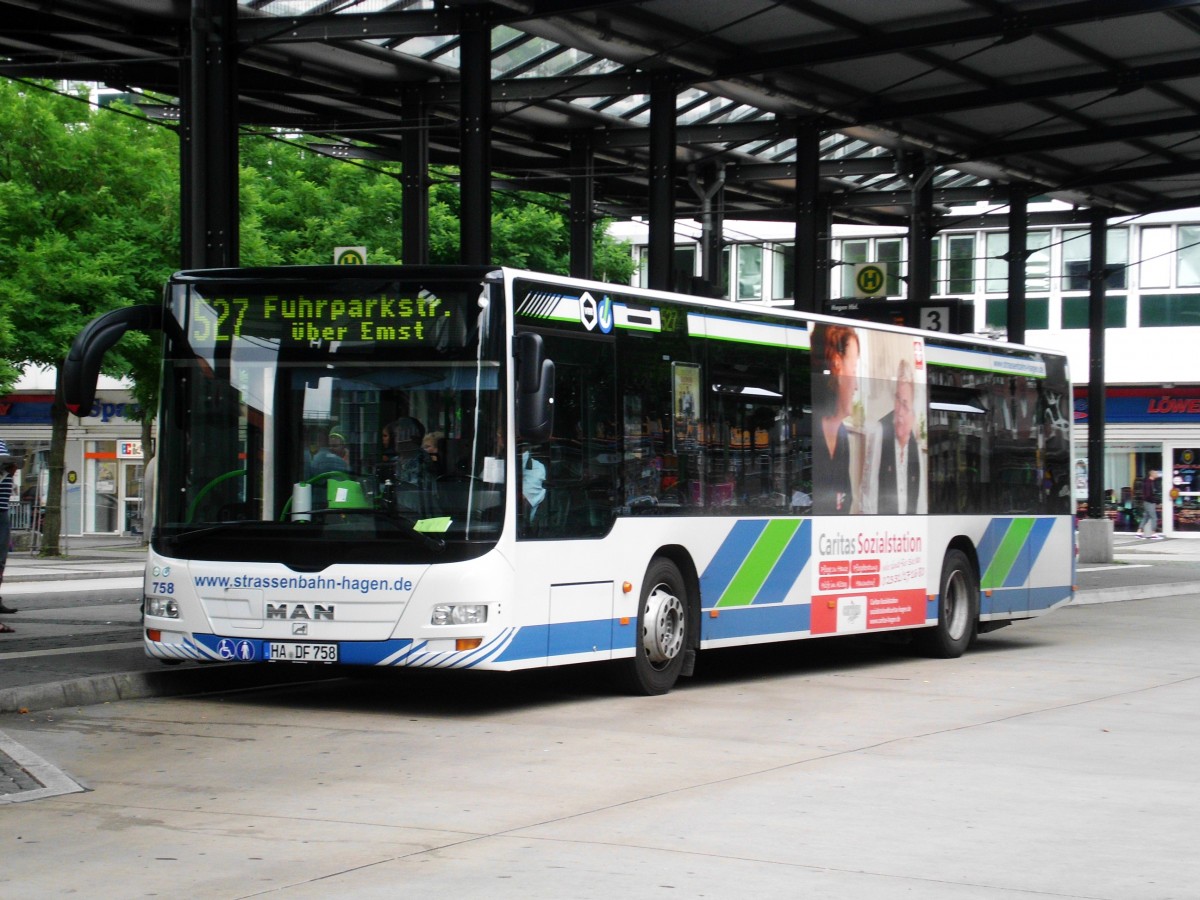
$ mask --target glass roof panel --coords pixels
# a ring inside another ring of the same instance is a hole
[[[631,70],[627,65],[506,25],[498,25],[491,30],[492,63],[491,68],[493,78],[590,77]],[[444,0],[237,0],[238,5],[280,17],[361,14],[401,11],[428,11],[444,8]],[[676,98],[679,126],[774,120],[774,115],[766,110],[696,88],[684,88]],[[461,43],[456,33],[406,38],[371,38],[365,42],[452,68],[459,67]],[[639,125],[649,124],[649,97],[643,94],[571,98],[570,104]],[[890,149],[834,132],[822,136],[820,153],[824,159],[860,159],[891,155]],[[727,152],[751,155],[767,162],[786,163],[795,161],[795,139],[765,138],[728,146]],[[857,191],[894,189],[904,183],[892,175],[863,175],[838,179]],[[990,183],[985,180],[951,169],[938,171],[934,183],[942,188]]]
[[[598,58],[575,74],[582,75],[597,75],[608,74],[624,68],[621,63],[605,58]]]
[[[559,52],[553,56],[549,56],[528,71],[521,74],[527,77],[549,77],[562,74],[596,62],[595,58],[589,53],[573,48],[559,47]],[[608,63],[607,59],[599,61]]]

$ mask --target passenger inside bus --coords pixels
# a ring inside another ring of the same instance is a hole
[[[436,515],[434,495],[435,478],[431,458],[422,445],[426,431],[420,421],[410,416],[404,416],[386,425],[382,432],[383,450],[377,474],[385,496],[401,511],[425,515]]]

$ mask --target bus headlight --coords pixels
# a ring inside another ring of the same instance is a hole
[[[161,597],[145,597],[145,606],[146,614],[152,616],[172,618],[179,618],[179,610],[177,601],[173,599]]]
[[[432,609],[431,624],[436,625],[457,625],[480,624],[487,623],[487,604],[439,604]]]

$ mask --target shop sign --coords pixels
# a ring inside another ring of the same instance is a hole
[[[141,440],[121,440],[117,442],[117,454],[118,458],[127,459],[139,459],[143,458],[143,449]]]
[[[1200,423],[1200,388],[1189,386],[1182,388],[1108,388],[1105,399],[1105,418],[1107,423]],[[1086,423],[1088,419],[1087,387],[1077,387],[1075,391],[1074,418],[1076,422]]]

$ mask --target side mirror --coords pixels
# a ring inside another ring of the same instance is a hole
[[[517,440],[525,442],[540,443],[549,439],[553,432],[555,376],[554,361],[545,358],[544,342],[540,334],[525,332],[514,337],[514,356],[517,378],[516,401],[516,416]]]
[[[90,321],[76,337],[64,361],[63,374],[64,403],[73,414],[79,415],[92,407],[99,373],[104,354],[129,330],[144,331],[161,330],[164,314],[162,306],[138,305],[113,310]]]

